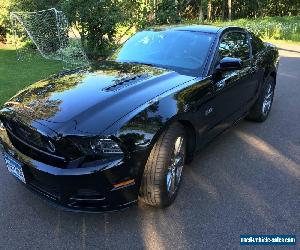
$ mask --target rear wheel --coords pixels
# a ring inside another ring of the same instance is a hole
[[[178,123],[173,124],[163,133],[155,144],[151,152],[145,167],[140,192],[140,198],[147,204],[158,207],[165,207],[170,205],[174,200],[178,192],[182,178],[182,173],[185,161],[186,151],[186,139],[184,127]]]
[[[246,119],[253,121],[260,122],[262,122],[266,120],[270,112],[273,101],[275,84],[275,81],[273,77],[269,77],[266,81],[262,88],[260,95],[253,107],[251,109]]]

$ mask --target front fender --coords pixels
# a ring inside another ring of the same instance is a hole
[[[274,46],[269,44],[266,49],[265,64],[267,65],[265,69],[263,82],[271,76],[274,77],[276,83],[276,80],[279,63],[279,54],[278,49]]]
[[[113,134],[122,140],[123,140],[126,145],[129,145],[129,151],[133,151],[143,149],[153,145],[164,130],[172,123],[178,121],[187,121],[195,128],[199,122],[196,113],[201,104],[206,102],[211,90],[210,80],[208,79],[199,78],[179,86],[175,89],[166,92],[151,101],[148,102],[123,117],[116,122],[103,133],[108,134]]]
[[[177,120],[186,114],[183,111],[178,109],[178,103],[176,99],[174,99],[174,94],[166,98],[160,99],[156,99],[150,102],[135,110],[126,116],[121,119],[107,130],[106,129],[105,134],[114,134],[127,146],[129,151],[134,151],[143,150],[150,147],[155,143],[156,139],[166,128],[169,124]],[[116,133],[112,131],[118,131]]]

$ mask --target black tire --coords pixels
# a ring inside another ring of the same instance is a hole
[[[160,207],[168,207],[174,200],[178,192],[182,177],[182,169],[185,163],[186,149],[186,136],[184,128],[180,123],[174,123],[163,133],[157,141],[152,149],[146,164],[142,180],[140,191],[140,199],[151,206]],[[178,161],[178,167],[175,173],[177,175],[181,165],[182,165],[179,179],[174,180],[174,184],[176,184],[175,190],[170,182],[174,177],[172,174],[177,161]],[[177,158],[173,155],[177,154],[175,149],[181,148]]]
[[[249,114],[247,115],[246,119],[249,120],[257,122],[264,122],[267,118],[270,112],[273,101],[275,85],[275,80],[273,77],[269,77],[265,82],[262,87],[260,94],[256,102],[250,110]],[[267,101],[268,105],[265,105]]]

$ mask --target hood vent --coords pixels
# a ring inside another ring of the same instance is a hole
[[[148,74],[144,74],[142,75],[137,75],[132,77],[128,77],[120,79],[115,80],[113,85],[110,86],[103,89],[103,91],[117,91],[121,89],[137,83],[144,80],[148,79],[151,76]]]

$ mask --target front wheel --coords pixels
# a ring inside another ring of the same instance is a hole
[[[262,122],[266,120],[270,112],[273,101],[275,85],[275,81],[273,77],[269,77],[266,81],[264,85],[262,87],[261,92],[256,102],[252,108],[251,109],[246,119],[253,121],[260,122]]]
[[[182,178],[182,173],[185,161],[186,149],[186,139],[184,127],[178,123],[174,123],[163,133],[155,144],[151,152],[145,167],[140,192],[140,198],[147,204],[157,207],[167,207],[173,202],[178,192]]]

